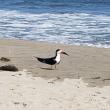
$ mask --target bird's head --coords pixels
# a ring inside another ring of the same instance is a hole
[[[64,54],[70,56],[68,54],[61,49],[57,49],[56,52],[56,54]]]

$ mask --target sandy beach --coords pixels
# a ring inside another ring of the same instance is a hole
[[[17,40],[12,40],[0,39],[0,57],[5,57],[10,59],[9,63],[0,61],[0,66],[10,64],[15,65],[20,70],[17,72],[0,71],[0,108],[3,110],[37,110],[35,109],[44,110],[100,110],[110,110],[110,93],[109,95],[110,87],[110,48],[101,48],[81,46],[66,45],[40,42],[29,41]],[[39,62],[33,57],[36,56],[43,57],[54,56],[55,52],[54,51],[59,48],[67,52],[69,56],[62,55],[62,62],[58,65],[56,70],[49,70],[50,66]]]

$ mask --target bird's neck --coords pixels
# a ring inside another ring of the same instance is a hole
[[[60,61],[60,54],[58,53],[56,53],[55,59],[58,64]]]

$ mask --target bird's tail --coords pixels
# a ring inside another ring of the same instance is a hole
[[[44,62],[44,59],[42,58],[36,57],[34,58],[37,58],[38,61],[43,62]]]

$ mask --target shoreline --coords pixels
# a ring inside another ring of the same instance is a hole
[[[1,54],[0,52],[0,57],[6,57],[11,59],[11,62],[10,60],[9,64],[13,64],[16,65],[19,69],[20,70],[27,69],[33,76],[45,78],[49,79],[58,77],[62,80],[66,78],[77,79],[81,78],[85,81],[83,82],[87,82],[89,86],[103,86],[110,85],[110,77],[109,72],[110,74],[110,67],[109,69],[110,63],[110,48],[102,48],[83,46],[69,45],[59,44],[53,43],[39,42],[24,40],[20,40],[4,39],[0,39],[0,48]],[[52,70],[42,69],[45,68],[50,68],[50,66],[38,62],[33,56],[38,56],[43,57],[54,56],[55,50],[57,49],[60,48],[67,52],[70,56],[69,57],[62,55],[61,63],[58,65],[56,70]],[[4,65],[5,64],[1,62],[0,61],[0,65]],[[8,64],[9,63],[5,63],[6,64]]]
[[[78,44],[80,43],[72,44],[68,44],[64,43],[66,44],[62,43],[52,42],[48,41],[50,42],[46,41],[39,41],[35,40],[23,39],[19,39],[5,38],[0,38],[0,41],[4,41],[7,40],[12,41],[10,40],[15,41],[19,41],[24,42],[22,41],[29,42],[33,43],[31,42],[36,43],[49,44],[53,45],[52,44],[56,45],[54,44],[59,45],[72,46],[84,47],[95,48],[108,49],[110,49],[110,46],[106,45],[106,44],[102,46],[101,45],[101,44],[94,45],[92,44]]]

